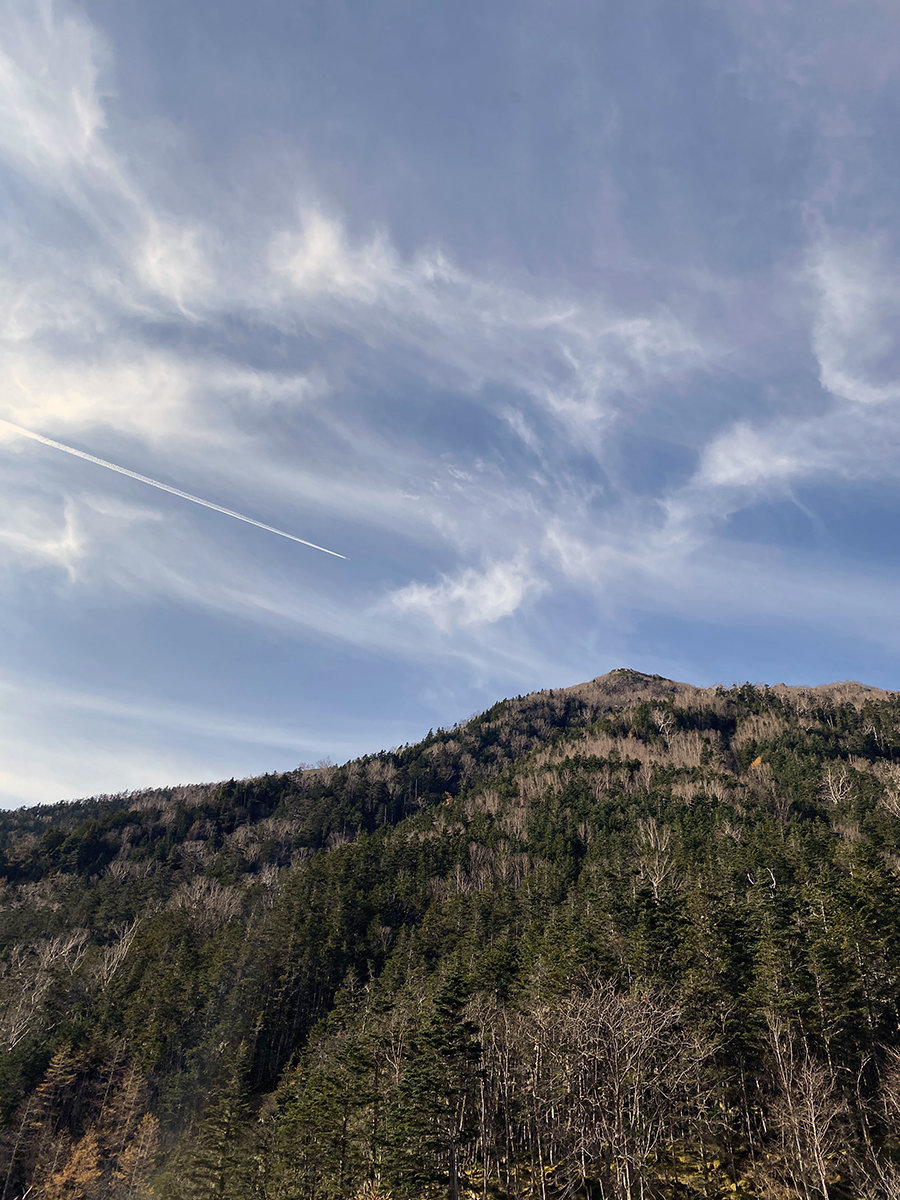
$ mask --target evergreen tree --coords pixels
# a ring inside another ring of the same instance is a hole
[[[213,1090],[213,1098],[207,1106],[190,1138],[182,1160],[176,1167],[174,1177],[165,1194],[175,1200],[249,1200],[258,1194],[259,1176],[254,1151],[253,1134],[241,1071],[245,1054],[242,1046],[219,1085]]]
[[[461,1152],[476,1122],[478,1087],[477,1072],[481,1051],[477,1038],[478,1028],[464,1013],[468,996],[461,974],[451,966],[450,973],[438,982],[419,1030],[413,1032],[400,1083],[389,1109],[385,1155],[385,1177],[402,1195],[411,1197],[445,1188],[449,1200],[458,1200],[460,1187]]]

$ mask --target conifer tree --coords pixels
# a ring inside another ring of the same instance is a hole
[[[113,1173],[113,1194],[125,1200],[146,1200],[151,1194],[149,1185],[159,1141],[159,1122],[153,1114],[147,1113],[141,1117],[130,1140],[118,1157]]]
[[[384,1174],[401,1195],[412,1196],[444,1187],[449,1200],[459,1200],[462,1147],[475,1125],[477,1110],[477,1069],[480,1057],[476,1025],[465,1016],[468,995],[457,966],[439,982],[421,1027],[413,1036],[401,1080],[390,1106]]]
[[[249,1200],[256,1194],[258,1182],[250,1122],[241,1070],[245,1053],[243,1045],[221,1082],[213,1091],[213,1096],[190,1139],[184,1159],[177,1167],[171,1191],[174,1200]]]
[[[100,1148],[96,1131],[93,1127],[75,1144],[69,1156],[60,1168],[52,1172],[39,1193],[40,1200],[93,1200],[100,1196],[99,1183],[103,1173]]]

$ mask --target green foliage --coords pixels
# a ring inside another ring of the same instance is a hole
[[[400,1078],[387,1108],[383,1167],[385,1177],[397,1196],[414,1197],[445,1184],[452,1198],[458,1196],[461,1148],[473,1135],[477,1097],[477,1069],[480,1057],[476,1025],[465,1016],[466,987],[451,963],[451,975],[438,980],[411,1035]]]
[[[261,1181],[254,1152],[253,1130],[245,1097],[241,1069],[244,1054],[242,1047],[227,1070],[223,1072],[212,1092],[212,1098],[202,1112],[185,1144],[175,1156],[173,1169],[162,1178],[161,1188],[165,1200],[249,1200],[260,1195]]]
[[[6,1159],[6,1200],[83,1175],[106,1195],[145,1193],[155,1163],[157,1195],[337,1200],[387,1188],[394,1197],[592,1193],[611,1197],[754,1195],[889,1194],[900,1118],[894,1061],[900,1034],[900,699],[847,686],[811,692],[750,686],[704,692],[622,670],[586,686],[503,701],[473,720],[388,753],[251,780],[141,793],[0,815],[0,967],[0,1150]],[[600,1110],[641,1079],[640,1105],[615,1128],[628,1169],[612,1166]],[[619,1079],[613,1066],[623,1022],[646,1034],[657,1058]],[[112,1113],[126,1067],[145,1082],[127,1117]],[[142,1119],[144,1149],[125,1157]],[[666,1058],[664,1029],[679,1055]]]

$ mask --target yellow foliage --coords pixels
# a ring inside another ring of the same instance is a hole
[[[100,1154],[96,1132],[92,1128],[75,1145],[70,1156],[63,1166],[51,1175],[44,1186],[41,1200],[86,1200],[97,1195],[95,1186],[101,1175]]]
[[[132,1138],[119,1157],[113,1177],[116,1182],[126,1183],[132,1192],[145,1196],[150,1195],[146,1181],[157,1150],[159,1121],[149,1113],[142,1117]]]

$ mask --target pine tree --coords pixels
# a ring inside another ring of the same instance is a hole
[[[249,1200],[258,1191],[252,1142],[252,1131],[240,1068],[245,1054],[242,1047],[190,1139],[184,1159],[177,1169],[171,1195],[178,1200]]]
[[[460,1188],[461,1151],[475,1126],[477,1107],[477,1069],[480,1057],[476,1025],[464,1015],[468,996],[459,972],[455,970],[439,983],[422,1026],[413,1037],[400,1084],[390,1106],[385,1157],[385,1176],[401,1195],[412,1196],[445,1188],[449,1200],[458,1200]]]

